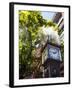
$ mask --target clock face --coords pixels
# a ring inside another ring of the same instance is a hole
[[[48,57],[52,59],[59,60],[60,60],[60,49],[57,47],[51,46],[50,44],[48,51]]]

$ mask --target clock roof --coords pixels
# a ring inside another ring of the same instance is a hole
[[[56,47],[61,48],[61,46],[50,42],[48,40],[42,48],[41,51],[42,53],[47,46],[49,44]]]

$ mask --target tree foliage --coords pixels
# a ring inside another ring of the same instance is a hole
[[[41,15],[42,14],[38,11],[19,11],[19,63],[25,65],[26,69],[25,67],[25,71],[28,71],[31,67],[32,61],[33,63],[32,56],[32,50],[34,50],[35,45],[38,39],[37,32],[38,34],[39,27],[44,26],[42,25],[46,25],[47,21],[44,19],[43,18]]]

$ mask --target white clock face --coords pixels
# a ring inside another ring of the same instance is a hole
[[[49,51],[49,57],[53,59],[58,59],[59,61],[60,57],[59,54],[59,50],[55,48],[50,48]]]

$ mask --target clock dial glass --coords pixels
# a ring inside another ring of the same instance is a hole
[[[48,45],[48,57],[51,59],[60,60],[61,55],[60,52],[60,48],[50,45]]]

